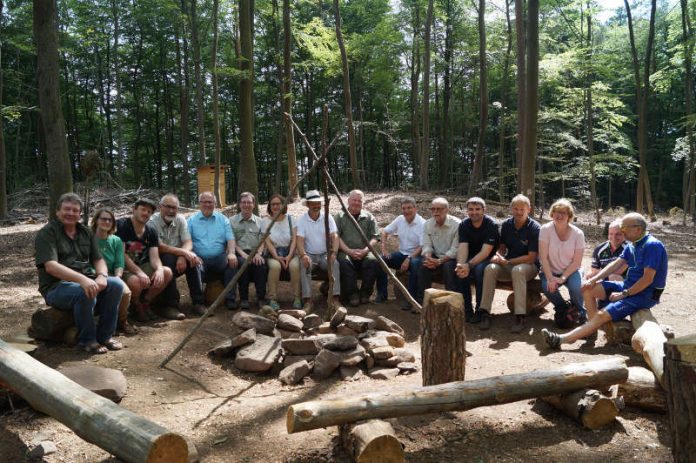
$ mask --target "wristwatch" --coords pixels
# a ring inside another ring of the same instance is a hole
[[[106,273],[98,273],[97,276],[102,276],[106,278],[108,278],[108,274]]]
[[[628,289],[624,289],[621,293],[623,297],[629,297],[630,295]]]

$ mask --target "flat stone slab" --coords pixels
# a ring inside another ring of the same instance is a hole
[[[363,371],[359,368],[355,366],[348,366],[342,365],[339,370],[340,376],[343,381],[355,381],[359,379],[363,376]]]
[[[409,350],[406,348],[394,348],[394,355],[395,355],[399,358],[400,362],[415,362],[416,359],[414,353]]]
[[[405,332],[403,328],[395,322],[388,318],[380,315],[381,316],[376,317],[375,322],[374,329],[381,330],[399,334],[403,337],[405,337]]]
[[[329,377],[340,365],[340,356],[336,353],[327,349],[322,349],[315,359],[314,369],[313,372],[315,377],[319,379],[324,379]]]
[[[302,360],[302,361],[294,363],[286,367],[281,371],[279,375],[279,379],[283,384],[290,385],[296,384],[301,381],[304,377],[308,375],[311,369],[310,365],[306,360]]]
[[[57,451],[57,447],[55,443],[51,441],[43,441],[34,447],[26,456],[30,459],[38,459],[56,452]]]
[[[302,331],[290,331],[283,329],[279,328],[275,328],[277,333],[276,337],[280,337],[283,339],[300,339],[304,337],[304,335]]]
[[[399,368],[386,368],[378,367],[369,371],[368,375],[373,379],[388,380],[393,379],[398,376],[400,372]]]
[[[238,352],[234,363],[237,368],[243,371],[254,372],[263,372],[271,369],[281,353],[281,339],[260,334],[257,334],[257,338],[255,342],[243,348]]]
[[[276,321],[278,317],[278,313],[270,306],[266,305],[263,305],[259,310],[258,315],[273,321]]]
[[[398,364],[397,363],[397,367],[401,372],[403,374],[408,374],[413,373],[418,371],[418,367],[415,363],[409,362],[402,362]]]
[[[231,356],[236,349],[243,346],[253,343],[256,339],[256,331],[252,328],[241,333],[227,340],[224,340],[208,351],[208,355],[218,357],[224,357]]]
[[[366,353],[365,349],[361,345],[356,345],[353,349],[345,351],[333,351],[340,356],[340,364],[344,366],[355,366],[362,362],[365,359]]]
[[[285,310],[281,310],[277,313],[280,315],[286,314],[300,320],[304,319],[307,315],[305,311],[300,309],[283,309]]]
[[[329,323],[332,328],[336,328],[343,322],[347,315],[347,309],[344,307],[339,307],[334,314],[331,319]]]
[[[304,339],[284,339],[282,342],[282,348],[288,353],[294,355],[315,355],[319,353],[320,349],[320,345],[316,338],[306,338]]]
[[[316,314],[308,314],[310,315],[306,315],[303,319],[303,325],[305,330],[309,330],[310,329],[319,327],[322,323],[322,320],[320,316]]]
[[[278,328],[290,331],[300,332],[303,328],[303,324],[301,320],[285,313],[281,313],[278,318],[277,325]]]
[[[127,380],[121,371],[78,362],[71,362],[59,366],[57,370],[65,376],[85,388],[118,404],[126,394],[127,386]]]
[[[376,359],[375,364],[376,366],[383,367],[393,368],[398,366],[397,365],[401,362],[400,361],[398,356],[394,356],[384,359]]]
[[[354,330],[343,324],[340,324],[336,329],[336,334],[339,336],[349,336],[354,337],[358,336],[359,333]]]
[[[315,355],[286,355],[283,360],[283,364],[282,364],[284,368],[295,363],[299,362],[304,361],[308,362],[312,367],[315,359]]]
[[[322,322],[317,328],[318,332],[321,334],[328,334],[333,332],[334,328],[332,327],[331,326],[329,322]]]
[[[394,349],[390,346],[381,346],[370,349],[370,354],[377,360],[381,360],[389,358],[394,356]]]
[[[324,348],[336,351],[345,351],[350,350],[354,348],[358,345],[358,339],[353,336],[337,336],[337,337],[329,341],[323,345]]]
[[[234,314],[232,321],[235,325],[245,330],[253,328],[255,329],[257,333],[272,336],[275,325],[274,321],[270,320],[267,318],[244,311],[241,311]]]
[[[358,333],[362,333],[374,327],[375,323],[373,319],[355,315],[347,315],[343,321],[344,324],[349,328],[357,332]]]

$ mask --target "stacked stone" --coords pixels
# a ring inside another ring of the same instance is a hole
[[[211,356],[234,357],[234,367],[246,372],[265,372],[279,369],[278,380],[289,385],[298,383],[311,374],[315,380],[326,379],[337,373],[346,381],[357,380],[365,374],[374,379],[391,379],[400,374],[409,374],[418,370],[414,354],[405,347],[404,331],[398,324],[381,315],[374,319],[348,314],[346,308],[340,307],[329,322],[323,322],[317,314],[307,314],[301,310],[282,310],[276,313],[263,307],[257,315],[247,312],[237,312],[232,320],[237,332],[233,337],[220,343],[208,352]]]

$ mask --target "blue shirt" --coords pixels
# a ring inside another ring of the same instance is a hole
[[[624,286],[628,289],[635,284],[643,275],[645,268],[653,268],[656,272],[653,281],[647,289],[663,289],[666,283],[668,258],[666,250],[663,244],[651,235],[648,234],[634,243],[629,243],[625,248],[620,258],[625,260],[629,266]]]
[[[229,220],[222,213],[215,211],[211,216],[205,217],[200,211],[188,218],[187,222],[192,241],[194,253],[203,258],[211,258],[226,253],[227,242],[235,239]]]
[[[540,224],[535,220],[529,217],[524,225],[520,229],[516,229],[514,224],[515,220],[513,216],[502,222],[500,241],[507,249],[506,260],[528,255],[531,251],[538,254],[539,250],[538,244],[539,240]]]

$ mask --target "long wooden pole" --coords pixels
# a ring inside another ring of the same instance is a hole
[[[628,368],[624,358],[615,357],[609,359],[568,365],[557,369],[494,377],[470,381],[449,383],[418,388],[408,391],[394,391],[370,394],[343,399],[303,402],[289,407],[286,422],[288,433],[298,432],[370,419],[379,419],[458,410],[462,411],[482,406],[508,403],[531,398],[557,394],[563,394],[589,387],[599,388],[625,382],[628,376]]]
[[[54,418],[73,430],[78,436],[127,462],[164,462],[169,463],[186,462],[189,454],[189,447],[184,436],[171,432],[161,426],[131,412],[88,390],[25,353],[14,348],[0,339],[0,381],[27,401],[33,408]]]

